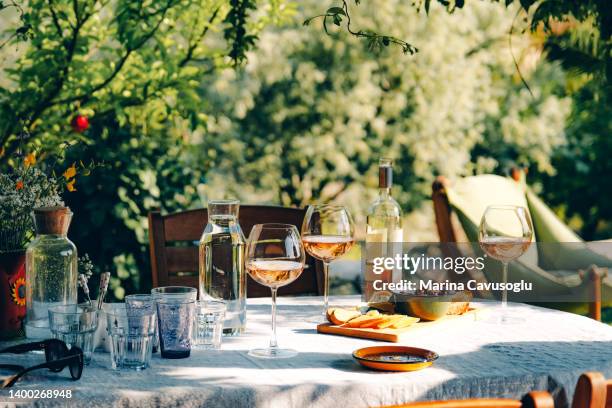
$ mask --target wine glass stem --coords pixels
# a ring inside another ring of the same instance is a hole
[[[271,301],[272,299],[271,308],[271,317],[272,319],[271,324],[271,328],[270,349],[274,349],[278,347],[277,341],[276,330],[276,303],[277,289],[272,287],[271,292]]]
[[[502,279],[503,283],[502,300],[502,308],[505,309],[507,308],[508,301],[506,285],[508,280],[508,263],[506,262],[502,262]]]
[[[323,263],[324,285],[323,291],[324,301],[324,306],[323,315],[326,315],[328,309],[329,291],[329,262],[325,261]]]

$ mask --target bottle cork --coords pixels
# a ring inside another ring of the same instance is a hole
[[[63,207],[60,206],[56,207],[43,207],[35,208],[33,212],[36,231],[39,234],[67,235],[68,230],[70,223],[73,214],[68,207]]]
[[[391,188],[393,183],[393,178],[392,159],[388,158],[381,158],[379,161],[379,188]]]

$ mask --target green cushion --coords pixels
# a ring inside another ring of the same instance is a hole
[[[519,184],[510,179],[495,175],[479,175],[459,179],[451,183],[446,189],[447,196],[451,205],[457,214],[461,223],[470,242],[478,242],[478,231],[482,215],[489,205],[514,205],[528,208],[528,204],[523,190]],[[532,247],[520,258],[526,262],[535,266],[538,264],[537,248]],[[497,228],[504,232],[503,225]],[[535,233],[533,238],[535,242]]]
[[[539,246],[540,266],[545,269],[568,269],[572,270],[585,269],[594,264],[601,267],[612,267],[612,259],[597,253],[588,248],[584,242],[567,226],[558,218],[550,208],[529,189],[527,189],[526,196],[538,239],[543,244]]]
[[[582,242],[582,239],[560,220],[548,206],[528,188],[526,190],[526,200],[528,204],[531,215],[535,224],[536,233],[538,236],[538,242]]]

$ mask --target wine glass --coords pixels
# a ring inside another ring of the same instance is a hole
[[[278,348],[276,333],[276,297],[278,288],[289,284],[297,279],[303,271],[305,260],[305,254],[298,230],[295,226],[287,224],[258,224],[253,227],[247,241],[245,262],[248,273],[256,282],[271,288],[272,309],[271,307],[272,321],[270,344],[268,348],[250,350],[249,355],[261,358],[286,358],[298,355],[295,350]]]
[[[328,307],[329,281],[329,265],[331,261],[345,254],[350,250],[354,243],[354,226],[352,218],[348,210],[344,206],[321,205],[313,205],[308,208],[302,227],[302,240],[304,247],[309,254],[315,258],[323,261],[324,283],[324,309],[322,314],[322,318],[316,321],[326,321],[325,317]]]
[[[528,212],[524,207],[507,205],[493,205],[487,207],[482,217],[479,229],[479,242],[481,247],[488,255],[502,263],[502,279],[503,283],[502,296],[502,310],[501,322],[509,323],[520,320],[507,315],[507,290],[506,285],[508,278],[508,263],[522,256],[530,246],[533,234],[532,222]]]

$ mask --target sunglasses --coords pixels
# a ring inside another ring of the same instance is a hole
[[[84,362],[82,349],[75,346],[69,349],[63,341],[55,339],[51,339],[42,341],[18,345],[6,348],[0,351],[2,353],[22,354],[28,352],[39,350],[44,350],[46,362],[32,367],[26,368],[18,365],[0,364],[0,368],[17,371],[19,372],[3,381],[1,388],[8,388],[15,384],[16,381],[29,372],[40,369],[46,368],[53,372],[61,372],[64,368],[68,367],[73,380],[78,380],[81,376]]]

